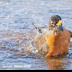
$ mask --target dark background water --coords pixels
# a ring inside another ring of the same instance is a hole
[[[34,69],[34,70],[39,69],[49,69],[47,70],[52,69],[50,70],[58,69],[63,70],[72,69],[72,48],[70,45],[69,48],[69,52],[66,56],[64,55],[60,56],[62,57],[55,58],[51,58],[47,59],[41,56],[36,55],[37,50],[33,48],[30,44],[30,43],[34,38],[36,34],[36,31],[33,25],[32,26],[32,22],[34,22],[36,26],[46,26],[48,25],[48,21],[51,16],[55,14],[57,14],[61,16],[63,20],[63,24],[64,28],[68,29],[68,30],[72,31],[72,0],[0,0],[0,69],[22,69],[26,70],[25,69],[29,70]]]

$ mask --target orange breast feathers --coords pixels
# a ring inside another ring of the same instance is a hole
[[[67,29],[64,29],[63,33],[62,31],[58,31],[56,35],[51,35],[46,37],[46,40],[49,47],[49,52],[50,53],[46,54],[46,57],[59,55],[63,53],[67,53],[69,50],[68,46],[70,42],[70,34]]]

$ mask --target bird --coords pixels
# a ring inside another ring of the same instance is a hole
[[[39,28],[35,27],[39,33],[35,36],[34,41],[34,43],[36,47],[39,51],[39,53],[45,56],[45,57],[49,57],[56,56],[60,55],[64,53],[68,53],[69,52],[69,48],[68,48],[70,41],[70,37],[72,37],[72,32],[63,27],[62,24],[63,23],[62,18],[58,15],[52,15],[49,20],[48,26],[43,32],[43,28],[42,30],[43,26],[42,28]]]

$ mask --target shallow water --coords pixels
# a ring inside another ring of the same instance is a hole
[[[37,50],[30,45],[30,42],[33,41],[34,38],[36,34],[36,31],[33,25],[32,26],[32,22],[34,22],[36,26],[45,26],[45,27],[47,26],[49,17],[50,17],[55,14],[57,14],[61,16],[63,20],[63,26],[69,30],[72,31],[72,24],[71,26],[72,20],[72,1],[70,0],[0,0],[0,69],[16,69],[20,70],[24,69],[25,71],[25,69],[29,70],[34,69],[32,70],[41,69],[46,70],[44,69],[52,70],[56,69],[57,70],[65,70],[69,69],[68,70],[72,69],[72,46],[71,48],[72,44],[70,47],[69,45],[69,53],[67,55],[63,55],[59,57],[55,58],[45,58],[39,55],[37,55]],[[72,43],[72,40],[71,41]]]

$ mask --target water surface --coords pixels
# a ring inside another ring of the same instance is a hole
[[[37,50],[31,46],[30,42],[33,41],[34,38],[36,34],[36,30],[32,24],[32,22],[34,22],[36,26],[46,26],[48,25],[48,21],[51,16],[55,14],[57,14],[61,16],[63,20],[63,24],[64,28],[68,29],[68,30],[72,31],[72,1],[70,0],[0,0],[0,69],[18,69],[18,70],[22,69],[26,70],[25,69],[29,70],[33,69],[34,70],[39,69],[39,70],[41,69],[46,70],[44,69],[52,70],[56,69],[57,70],[65,70],[69,69],[68,70],[72,69],[72,47],[69,46],[69,53],[67,55],[63,55],[59,57],[55,58],[45,58],[39,55],[37,55]]]

